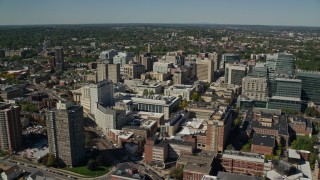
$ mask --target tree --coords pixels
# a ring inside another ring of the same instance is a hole
[[[85,146],[90,147],[94,145],[92,134],[91,134],[87,132],[85,134]]]
[[[48,156],[47,163],[45,164],[49,167],[53,167],[55,165],[56,159],[54,155],[54,154],[49,153]]]
[[[183,168],[178,168],[176,167],[172,169],[170,173],[170,176],[174,178],[174,179],[181,180],[183,179]]]
[[[201,95],[199,92],[193,92],[191,95],[190,99],[194,101],[200,101]]]
[[[233,124],[235,126],[233,127],[238,126],[241,124],[241,117],[238,117],[234,122]]]
[[[97,164],[96,160],[92,159],[90,159],[87,164],[87,168],[92,171],[97,169],[98,167],[98,162]]]
[[[149,95],[154,95],[155,94],[154,91],[151,90],[149,93]]]
[[[179,105],[179,109],[183,110],[185,108],[188,106],[188,102],[184,100],[182,100]]]
[[[242,151],[246,152],[250,152],[251,150],[252,140],[250,140],[244,145],[243,146],[241,150]]]
[[[308,107],[307,109],[306,107],[305,114],[312,117],[320,117],[320,112],[318,111],[317,110],[315,107]]]
[[[143,96],[148,96],[149,94],[148,90],[146,89],[144,89],[143,94]]]
[[[25,102],[27,103],[22,104],[22,111],[26,112],[35,113],[39,112],[39,108],[35,105],[29,102]]]

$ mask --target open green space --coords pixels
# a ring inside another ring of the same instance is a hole
[[[103,175],[109,172],[109,171],[111,167],[109,166],[99,166],[97,169],[93,170],[92,171],[87,168],[87,166],[80,166],[78,167],[68,168],[64,168],[64,170],[70,171],[75,173],[90,177],[98,177]]]

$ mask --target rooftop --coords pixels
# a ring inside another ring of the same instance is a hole
[[[242,174],[238,174],[234,173],[226,172],[219,171],[217,175],[217,179],[222,180],[262,180],[262,178],[260,177],[250,176]]]
[[[301,99],[299,98],[290,97],[278,96],[272,96],[271,99],[277,100],[281,100],[296,101],[301,101]]]
[[[254,153],[249,153],[238,151],[225,150],[222,156],[222,158],[236,159],[246,161],[256,162],[260,163],[264,163],[264,155],[262,155]]]
[[[185,164],[184,171],[189,171],[198,172],[206,174],[209,174],[211,170],[212,166],[211,165],[216,154],[210,151],[204,151],[202,152],[197,154],[183,153],[179,158],[177,162],[178,163]]]
[[[259,134],[255,133],[253,136],[253,140],[252,144],[257,145],[263,146],[274,147],[275,145],[275,137],[270,135]]]

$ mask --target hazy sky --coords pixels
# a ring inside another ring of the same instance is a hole
[[[201,23],[234,24],[284,25],[320,26],[320,0],[0,0],[0,25],[51,24],[67,24],[100,23]]]

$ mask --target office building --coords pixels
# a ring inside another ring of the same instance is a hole
[[[267,78],[265,77],[259,77],[247,76],[242,79],[242,95],[244,95],[248,97],[253,100],[266,101],[268,96],[268,87]]]
[[[279,53],[275,54],[267,54],[266,61],[266,66],[268,67],[269,71],[269,75],[270,77],[275,76],[275,77],[280,76],[285,76],[290,78],[293,77],[294,72],[293,62],[294,64],[294,57],[292,54],[282,53]]]
[[[22,132],[20,116],[20,107],[5,103],[0,102],[0,150],[12,152],[17,151],[21,148],[22,142]]]
[[[169,62],[171,63],[167,62],[155,62],[153,65],[153,72],[164,73],[169,73],[174,66],[173,63]]]
[[[114,83],[116,83],[120,81],[120,65],[118,64],[108,64],[108,79],[112,81]]]
[[[133,104],[133,108],[134,110],[151,112],[158,113],[163,113],[165,119],[169,119],[171,113],[177,109],[180,103],[180,98],[179,98],[172,96],[167,96],[155,95],[151,95],[153,96],[143,97],[132,97],[131,99]]]
[[[285,109],[289,109],[294,110],[300,112],[301,110],[301,108],[302,102],[300,98],[289,97],[279,96],[272,96],[269,100],[268,104],[268,108],[271,109],[278,109],[282,110]]]
[[[118,51],[117,51],[113,49],[110,50],[104,51],[103,50],[100,54],[99,59],[103,59],[101,60],[106,59],[110,61],[108,62],[113,61],[113,57],[117,55],[118,55]]]
[[[135,79],[140,79],[141,75],[142,74],[144,73],[144,69],[145,69],[143,65],[139,64],[126,64],[124,65],[123,66],[123,74],[124,78]]]
[[[240,86],[242,85],[242,78],[246,76],[247,72],[247,67],[246,65],[238,64],[227,64],[229,63],[225,64],[225,76],[224,74],[225,83],[230,84],[234,84]]]
[[[159,83],[152,83],[140,82],[142,83],[138,83],[131,86],[130,89],[134,90],[132,91],[134,92],[141,96],[157,94],[161,94],[163,92],[162,89],[162,85]],[[127,80],[124,82],[128,82]]]
[[[304,100],[311,101],[317,104],[320,104],[320,72],[307,71],[301,70],[296,70],[295,74],[297,79],[301,79],[302,83],[302,97],[300,97]]]
[[[225,69],[225,64],[228,63],[232,64],[235,63],[239,63],[241,58],[239,54],[222,54],[222,59],[220,65],[220,69]]]
[[[94,115],[96,114],[97,104],[100,104],[104,106],[113,106],[114,104],[113,92],[114,92],[113,88],[113,84],[112,82],[108,80],[103,80],[105,81],[101,81],[96,84],[93,84],[89,85],[90,91],[90,112],[93,116]]]
[[[153,71],[153,66],[156,61],[157,63],[157,59],[154,55],[153,57],[150,53],[142,53],[144,54],[140,54],[137,58],[138,58],[138,63],[144,66],[145,70],[145,72],[149,72]]]
[[[108,79],[108,64],[104,63],[98,63],[97,66],[97,82],[98,82]]]
[[[187,73],[184,71],[176,71],[171,75],[173,75],[172,78],[173,84],[182,84],[186,83],[187,79]]]
[[[302,81],[299,79],[280,78],[279,78],[277,78],[275,79],[276,85],[276,92],[273,92],[272,95],[276,96],[291,97],[295,98],[299,98],[301,97],[302,85]]]
[[[206,59],[204,60],[197,60],[196,65],[196,76],[199,81],[209,82],[209,83],[213,82],[214,78],[214,65],[212,60]]]
[[[133,53],[129,52],[119,52],[118,54],[113,57],[113,64],[120,64],[120,67],[122,67],[126,64],[128,64],[130,60],[133,60]]]
[[[178,85],[173,85],[164,90],[164,95],[167,96],[172,96],[179,97],[181,96],[183,100],[185,100],[190,101],[191,99],[190,98],[193,92],[196,92],[196,87],[191,85],[187,85],[179,84],[180,85],[176,84]]]
[[[120,129],[127,123],[127,119],[125,110],[119,110],[113,109],[110,107],[106,107],[100,104],[97,104],[97,108],[95,116],[95,121],[99,128],[102,129],[102,132],[107,133],[109,129]]]
[[[120,81],[120,64],[114,64],[98,63],[97,66],[97,82],[99,82],[105,80],[110,80],[114,83],[115,83]]]
[[[50,153],[55,155],[55,157],[64,162],[68,166],[75,166],[79,164],[83,158],[85,154],[85,142],[84,127],[83,110],[82,106],[72,105],[70,103],[62,102],[58,102],[57,107],[46,111],[46,116],[47,130],[49,150]]]
[[[64,52],[63,47],[59,46],[56,46],[54,50],[55,54],[55,60],[58,67],[59,65],[59,67],[62,71],[64,68]]]
[[[214,71],[216,71],[220,69],[220,64],[222,56],[222,55],[215,52],[213,53],[209,53],[208,55],[208,59],[213,61]]]

